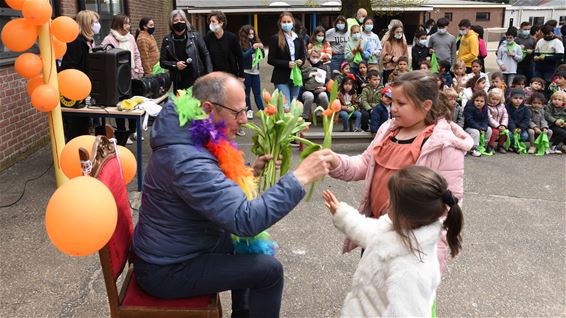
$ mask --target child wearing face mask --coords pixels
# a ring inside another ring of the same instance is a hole
[[[334,72],[340,69],[340,65],[344,59],[344,53],[346,44],[349,38],[349,33],[346,27],[346,18],[340,14],[335,20],[334,27],[326,31],[326,39],[331,46],[332,52],[331,67],[331,71]]]
[[[417,33],[415,37],[416,37],[417,41],[412,48],[411,54],[412,61],[411,66],[412,64],[412,70],[419,70],[419,66],[420,62],[429,60],[431,56],[430,50],[428,47],[427,33],[424,31],[420,31],[422,32]]]
[[[362,39],[367,42],[368,48],[370,55],[366,61],[369,69],[372,65],[373,66],[377,67],[379,63],[379,59],[382,49],[382,45],[380,40],[378,36],[373,32],[374,26],[374,19],[368,16],[364,21],[362,32]]]
[[[321,56],[320,56],[322,63],[326,64],[330,64],[332,57],[333,52],[330,44],[325,38],[325,30],[323,26],[318,26],[315,30],[311,37],[307,47],[307,54],[310,55],[310,52],[314,49],[318,49],[320,52]]]
[[[347,43],[345,49],[345,59],[350,62],[351,68],[351,73],[357,73],[359,68],[359,63],[364,60],[369,59],[371,54],[367,45],[366,41],[362,39],[361,29],[359,25],[352,25],[351,30],[351,35],[350,39]]]
[[[512,83],[513,79],[517,73],[517,69],[518,63],[522,60],[523,56],[522,49],[515,41],[517,34],[517,29],[514,27],[509,27],[506,33],[506,41],[503,42],[498,49],[497,53],[497,57],[496,61],[500,69],[504,76],[506,82],[509,86]]]

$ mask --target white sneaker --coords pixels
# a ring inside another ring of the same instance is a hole
[[[551,149],[551,153],[556,154],[561,154],[563,153],[560,148],[560,147],[555,145],[555,147],[554,145]]]
[[[248,110],[246,114],[247,114],[247,119],[252,119],[254,118],[254,114],[252,110]]]
[[[481,154],[478,150],[474,149],[469,153],[474,157],[481,157]]]
[[[127,141],[126,142],[127,145],[132,145],[134,143],[131,137],[128,137]]]
[[[137,133],[133,133],[131,137],[132,140],[137,140]],[[143,136],[141,138],[142,142],[143,141],[145,140]]]

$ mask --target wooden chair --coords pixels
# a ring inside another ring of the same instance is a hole
[[[222,316],[221,306],[218,294],[180,299],[159,299],[146,294],[138,285],[133,271],[131,247],[133,229],[133,225],[129,202],[125,185],[123,181],[113,142],[103,136],[97,136],[91,155],[92,165],[91,176],[95,177],[104,183],[111,191],[116,201],[118,209],[118,220],[116,229],[110,241],[99,252],[100,259],[112,317],[205,317],[209,318]],[[126,268],[124,280],[119,290],[117,281]]]

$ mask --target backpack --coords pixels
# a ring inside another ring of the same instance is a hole
[[[481,59],[485,59],[486,56],[487,58],[487,49],[486,44],[484,40],[485,39],[479,39],[479,58]]]

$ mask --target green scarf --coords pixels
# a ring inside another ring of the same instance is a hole
[[[264,55],[263,51],[259,48],[257,48],[253,56],[252,67],[253,68],[254,68],[264,59]]]
[[[480,139],[479,144],[477,150],[483,155],[488,156],[492,156],[494,153],[491,151],[488,152],[486,147],[485,132],[482,131],[480,135]]]
[[[550,147],[548,135],[546,132],[541,132],[537,138],[536,139],[534,143],[536,145],[537,151],[535,155],[538,156],[542,156],[546,154],[546,152]]]
[[[302,87],[303,85],[302,76],[300,68],[298,64],[295,64],[292,69],[291,71],[290,78],[292,81],[294,86],[298,87]]]
[[[520,134],[516,129],[513,134],[513,148],[520,154],[526,154],[527,152],[526,148],[525,143],[520,140]]]

